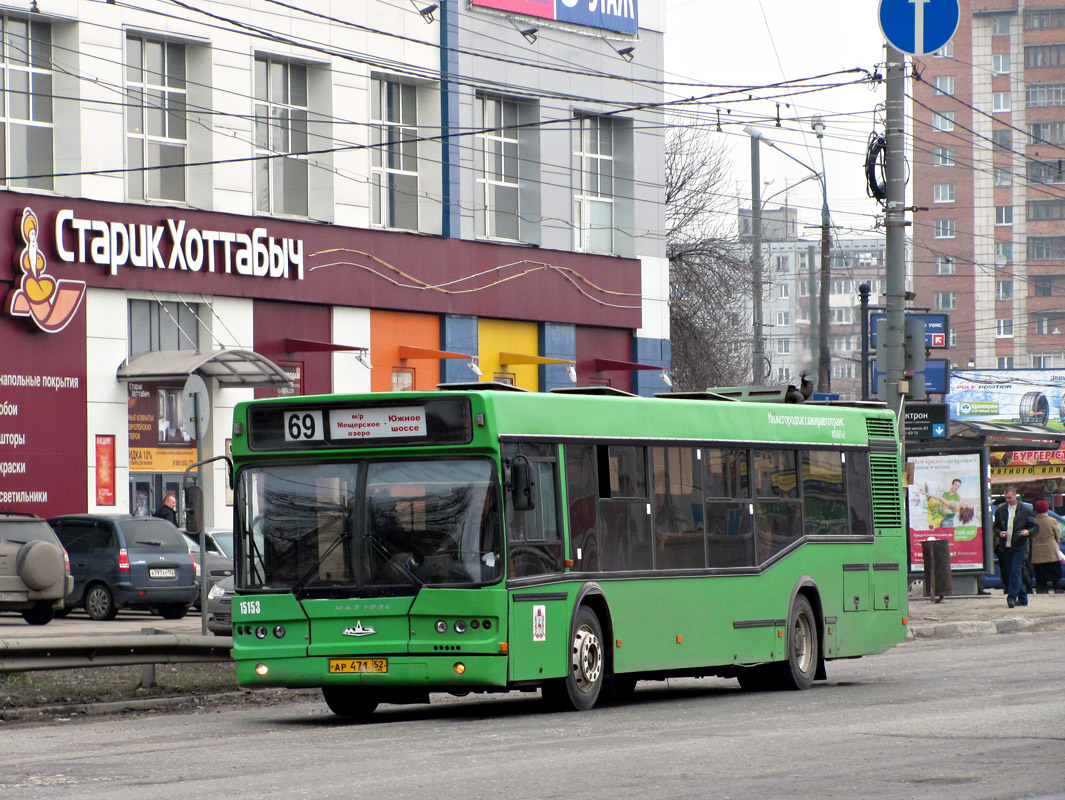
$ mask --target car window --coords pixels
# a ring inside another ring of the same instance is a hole
[[[0,520],[0,540],[23,544],[30,541],[41,540],[51,542],[55,542],[55,535],[48,523],[41,519],[25,518],[8,518]]]
[[[83,554],[91,554],[96,546],[96,527],[93,523],[71,521],[55,522],[57,534],[70,555]]]
[[[162,550],[189,550],[184,536],[171,524],[161,519],[147,518],[139,519],[123,520],[120,525],[126,539],[127,548],[152,548]]]
[[[233,535],[232,531],[220,531],[213,533],[213,538],[226,556],[232,558],[233,556]]]

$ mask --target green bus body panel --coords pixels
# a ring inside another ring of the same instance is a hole
[[[906,548],[895,418],[889,411],[825,406],[487,392],[454,392],[470,399],[472,442],[463,446],[404,445],[259,452],[248,448],[248,403],[237,404],[233,419],[244,430],[233,438],[233,458],[238,469],[249,464],[314,462],[369,457],[411,458],[487,454],[499,460],[500,438],[526,438],[543,441],[734,442],[870,448],[871,488],[875,537],[848,543],[809,541],[757,573],[707,576],[633,575],[546,576],[541,585],[507,589],[505,585],[466,589],[423,589],[414,597],[295,600],[291,595],[239,595],[233,601],[234,649],[239,685],[308,687],[328,685],[415,687],[449,691],[514,687],[562,677],[569,667],[570,628],[578,596],[593,581],[609,614],[602,620],[609,664],[616,673],[666,673],[670,671],[723,670],[786,658],[787,619],[796,591],[807,592],[822,623],[823,656],[827,659],[879,653],[905,640],[907,605]],[[387,673],[329,674],[329,658],[388,658]],[[257,401],[297,408],[326,403],[355,404],[372,396],[333,397],[323,396]],[[372,394],[373,402],[417,403],[422,393]],[[458,635],[454,622],[477,619],[479,627]],[[281,640],[272,633],[278,624],[286,629]],[[445,635],[435,631],[439,620],[447,624]],[[254,635],[257,627],[266,627],[266,639]],[[460,661],[466,668],[460,676],[453,667]],[[256,674],[257,665],[268,667],[265,675]]]

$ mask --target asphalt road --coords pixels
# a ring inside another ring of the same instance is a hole
[[[801,693],[743,694],[734,681],[712,680],[641,684],[632,703],[582,714],[545,713],[536,696],[446,698],[430,706],[384,707],[368,725],[344,724],[316,702],[251,710],[109,718],[4,731],[0,770],[0,797],[23,798],[236,798],[509,798],[639,798],[964,798],[1065,797],[1065,711],[1061,698],[1065,637],[1057,631],[909,642],[883,655],[829,664],[829,681]]]

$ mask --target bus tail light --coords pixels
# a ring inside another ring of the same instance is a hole
[[[126,548],[120,548],[118,556],[118,568],[120,572],[130,572],[130,563],[127,550]]]

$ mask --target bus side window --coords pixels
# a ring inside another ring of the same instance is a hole
[[[568,445],[564,445],[570,540],[570,556],[577,571],[599,571],[597,482],[596,471],[596,447],[589,445]]]
[[[509,460],[520,454],[529,460],[533,499],[533,509],[515,511],[513,504],[513,495],[509,490],[506,494],[506,515],[508,550],[508,578],[555,573],[561,570],[562,542],[557,499],[557,466],[555,458],[558,446],[545,444],[524,444],[518,445],[506,445],[504,457]]]
[[[755,526],[757,534],[757,561],[763,563],[784,550],[802,536],[802,509],[799,493],[796,452],[792,450],[760,450],[754,450],[755,484]]]
[[[756,565],[755,557],[750,502],[749,454],[746,449],[730,448],[708,448],[703,451],[705,490],[705,513],[709,567],[716,568]]]
[[[651,448],[654,492],[655,569],[705,568],[706,556],[702,524],[701,464],[697,459],[698,449],[683,447],[655,447]]]
[[[850,533],[854,536],[872,536],[874,531],[873,526],[869,458],[867,452],[851,452],[847,454],[845,466],[846,488],[850,511]]]
[[[802,451],[802,471],[804,526],[806,535],[847,535],[849,531],[848,518],[848,508],[844,475],[843,453],[839,451]]]
[[[618,571],[648,570],[653,568],[653,554],[647,481],[646,446],[603,446],[599,447],[600,489],[604,484],[603,468],[606,464],[609,495],[601,496],[599,512],[602,526],[600,564],[601,570]]]

